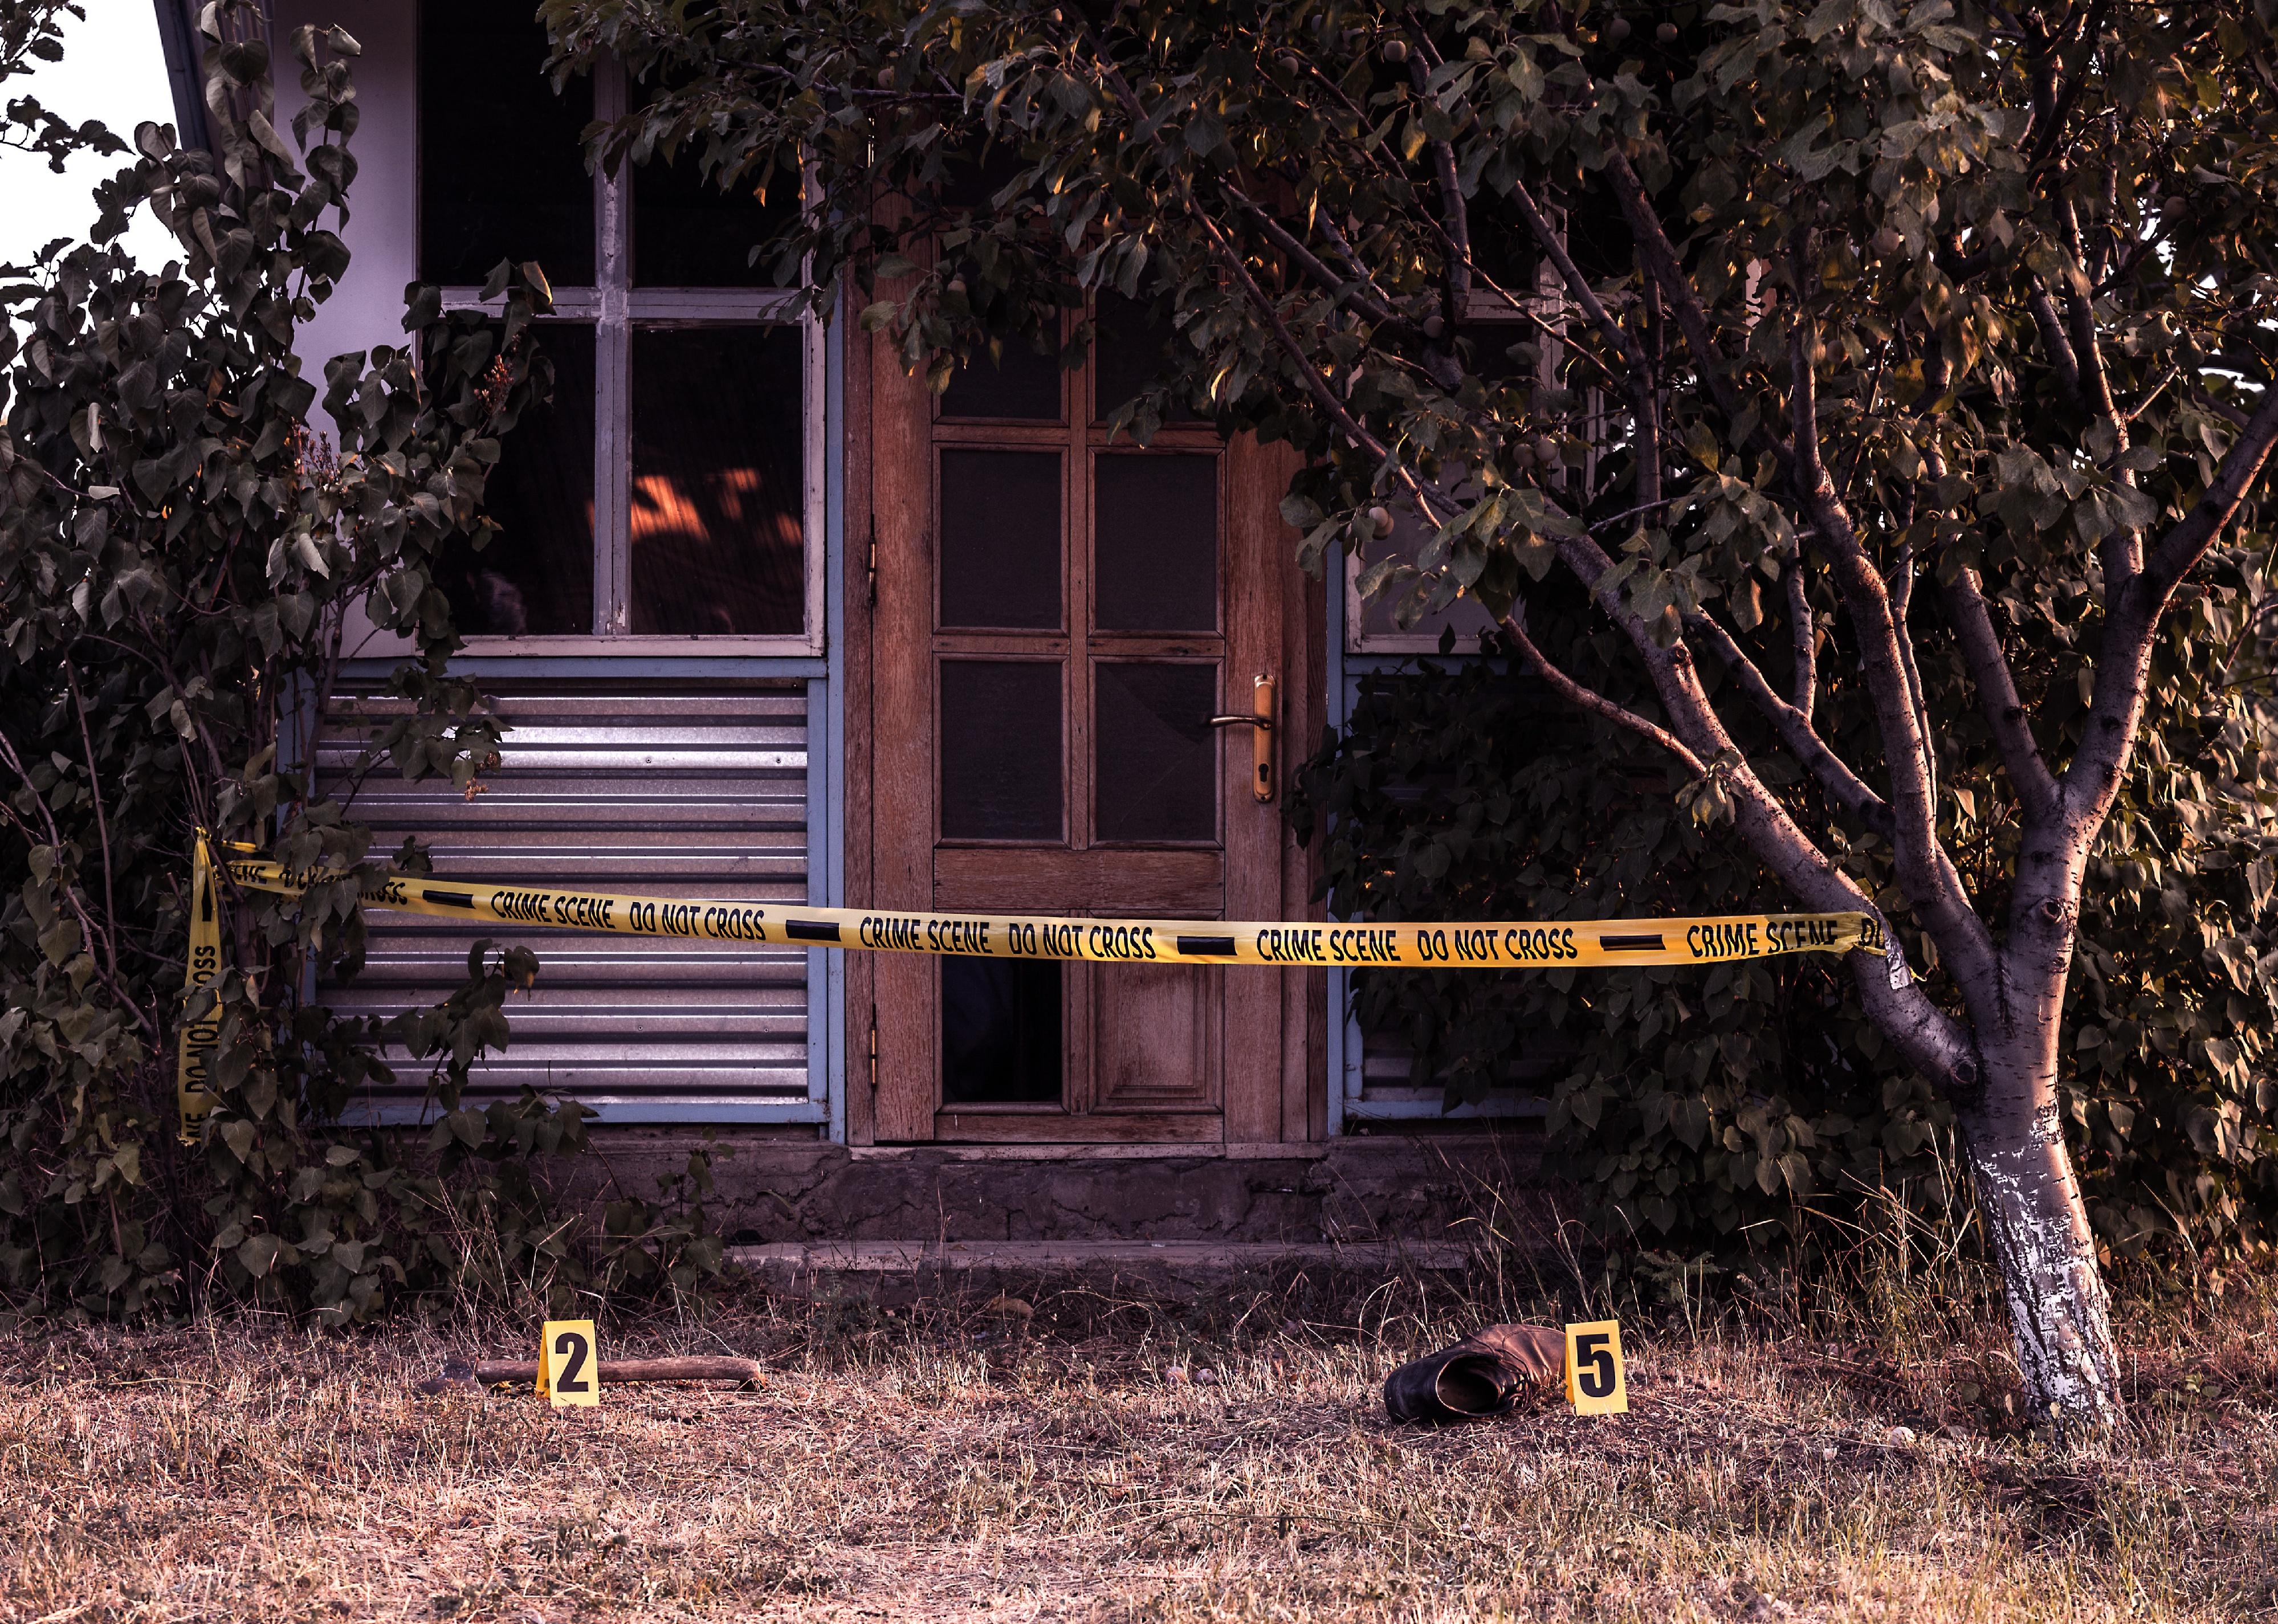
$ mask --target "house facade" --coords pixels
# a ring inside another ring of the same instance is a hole
[[[1087,916],[1318,918],[1311,859],[1286,829],[1280,799],[1292,759],[1339,720],[1360,676],[1438,641],[1438,624],[1403,633],[1301,572],[1279,511],[1290,453],[1175,421],[1142,449],[1103,425],[1154,370],[1145,332],[1109,333],[1081,370],[1021,355],[964,372],[938,398],[851,321],[815,322],[746,258],[771,203],[720,196],[684,169],[587,172],[577,133],[638,91],[607,71],[554,96],[527,6],[448,0],[271,0],[276,39],[304,22],[343,25],[362,44],[347,276],[306,332],[304,362],[399,341],[406,284],[431,282],[466,309],[500,258],[539,261],[556,295],[539,337],[556,369],[555,399],[510,437],[490,495],[502,534],[443,581],[468,641],[462,662],[513,727],[482,795],[354,772],[403,648],[364,627],[315,739],[318,778],[389,846],[417,835],[444,874],[760,902]],[[731,1229],[748,1239],[1311,1238],[1384,1229],[1429,1210],[1475,1144],[1346,1019],[1342,972],[940,958],[532,932],[543,972],[478,1091],[537,1086],[591,1106],[616,1172],[711,1141]],[[374,913],[366,972],[325,995],[339,1007],[378,1011],[438,998],[459,980],[477,926]],[[187,137],[200,127],[191,0],[157,0]],[[380,1122],[416,1120],[418,1091],[368,1100]]]

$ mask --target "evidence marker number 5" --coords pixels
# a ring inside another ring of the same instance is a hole
[[[538,1388],[554,1407],[597,1407],[600,1402],[597,1342],[593,1320],[545,1321],[542,1328]]]
[[[1578,1414],[1625,1414],[1628,1409],[1625,1376],[1618,1322],[1611,1320],[1566,1324],[1566,1386],[1568,1400]]]

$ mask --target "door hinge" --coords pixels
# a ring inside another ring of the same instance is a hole
[[[877,601],[877,545],[875,516],[874,512],[870,515],[867,568],[868,604],[875,608]]]
[[[875,1101],[877,1083],[878,1038],[876,1008],[875,1004],[870,1008],[868,1054],[869,1083],[872,1097]]]

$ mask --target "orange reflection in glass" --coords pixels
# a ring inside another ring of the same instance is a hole
[[[788,326],[721,325],[635,329],[631,355],[630,628],[636,635],[796,635],[806,623],[800,337]]]

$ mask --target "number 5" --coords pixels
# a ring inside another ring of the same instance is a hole
[[[1610,1397],[1615,1391],[1617,1376],[1615,1362],[1609,1346],[1612,1338],[1603,1332],[1594,1332],[1577,1338],[1576,1342],[1576,1380],[1579,1391],[1585,1397],[1594,1399]]]
[[[1618,1322],[1606,1321],[1567,1325],[1567,1398],[1578,1414],[1594,1414],[1626,1413],[1628,1407]]]

